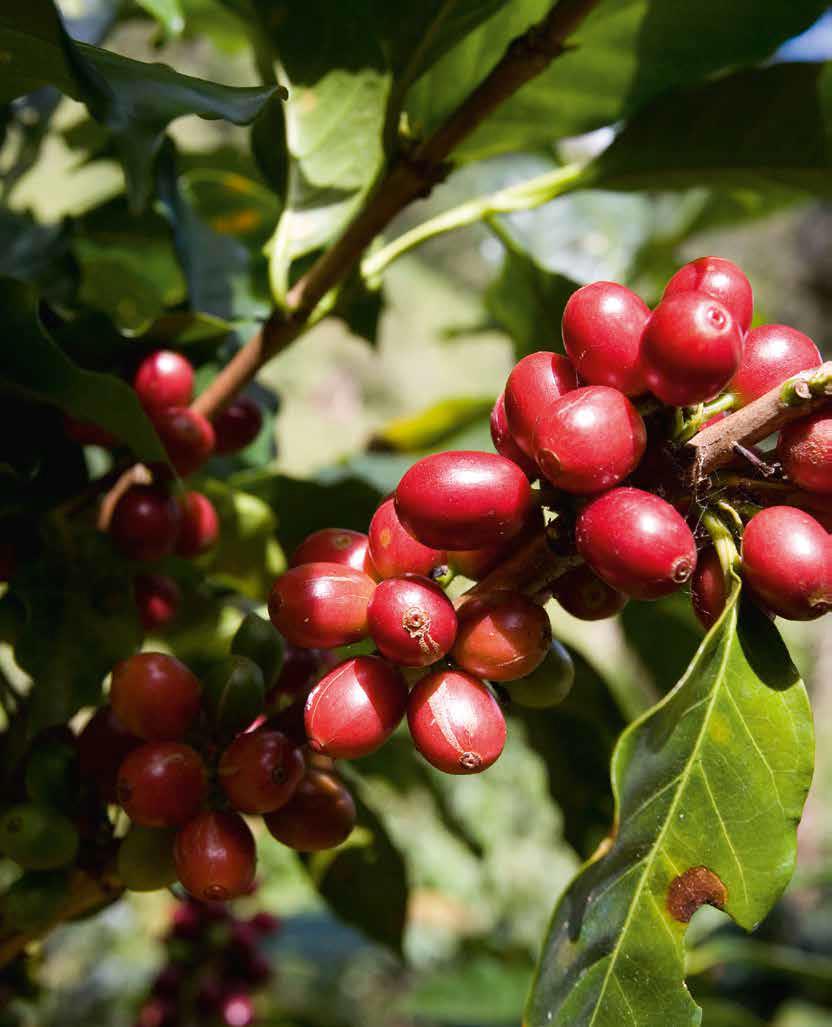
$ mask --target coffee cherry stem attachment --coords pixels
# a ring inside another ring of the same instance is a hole
[[[682,412],[680,422],[674,434],[674,440],[681,443],[687,442],[697,434],[712,418],[721,413],[733,411],[737,405],[736,397],[731,393],[725,393],[710,402],[697,405],[687,418]]]
[[[725,579],[726,593],[730,590],[730,578],[739,566],[739,552],[733,534],[720,517],[713,510],[705,510],[702,515],[702,523],[708,532],[720,561]]]

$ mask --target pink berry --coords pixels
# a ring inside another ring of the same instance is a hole
[[[367,574],[345,565],[326,562],[315,562],[291,568],[276,580],[268,601],[269,615],[274,625],[290,644],[305,648],[329,649],[359,641],[368,634],[367,608],[376,584]]]
[[[724,574],[718,554],[712,546],[700,553],[694,573],[691,580],[691,596],[694,613],[704,628],[710,629],[720,617],[724,609],[727,599]]]
[[[312,562],[328,562],[345,564],[359,570],[366,570],[369,540],[366,534],[348,529],[328,528],[313,532],[300,544],[291,557],[290,567]]]
[[[124,555],[132,559],[144,561],[156,560],[169,555],[174,551],[179,530],[181,517],[177,503],[166,491],[155,486],[142,486],[136,485],[127,490],[118,500],[111,519],[110,532],[114,542]]]
[[[213,417],[212,421],[216,439],[215,451],[220,454],[230,454],[240,451],[252,443],[259,434],[263,423],[263,417],[259,405],[252,399],[244,395],[238,397]]]
[[[404,577],[387,579],[377,586],[368,608],[368,619],[371,635],[382,655],[401,665],[419,667],[434,663],[450,650],[456,637],[457,617],[452,604],[439,586],[424,577],[409,575]]]
[[[746,405],[797,373],[820,366],[822,359],[817,347],[807,335],[785,325],[769,324],[754,329],[746,336],[742,361],[728,388],[738,397],[741,405]]]
[[[153,413],[154,425],[171,462],[178,475],[185,478],[197,470],[204,464],[214,451],[215,439],[213,428],[208,420],[195,411],[184,407],[167,407]]]
[[[587,621],[601,620],[614,616],[624,608],[628,601],[627,597],[601,580],[587,565],[583,564],[559,576],[552,584],[552,592],[554,597],[566,612],[579,619]]]
[[[539,421],[544,418],[552,403],[566,393],[578,386],[578,380],[572,364],[566,357],[547,351],[540,351],[522,358],[515,366],[509,376],[504,393],[505,408],[509,429],[518,447],[532,460],[534,452],[534,439]]]
[[[808,417],[792,422],[781,430],[778,445],[778,455],[789,478],[797,485],[806,491],[824,494],[832,494],[832,416],[824,410]]]
[[[134,596],[136,605],[143,628],[147,632],[164,627],[175,618],[181,603],[181,592],[176,582],[169,575],[155,574],[139,574],[134,580]]]
[[[732,262],[722,258],[709,256],[700,258],[689,263],[676,272],[670,280],[664,292],[665,297],[682,292],[693,291],[703,293],[721,302],[730,312],[743,333],[749,330],[753,314],[753,295],[751,286],[745,274]]]
[[[498,398],[492,410],[490,420],[490,430],[493,444],[497,452],[501,455],[517,464],[531,481],[539,477],[538,467],[523,452],[514,440],[509,428],[505,408],[505,396],[503,392]]]
[[[176,352],[161,350],[150,354],[141,363],[134,377],[133,385],[140,401],[146,409],[154,411],[174,406],[187,406],[191,401],[193,395],[194,379],[193,367],[188,360]]]
[[[201,555],[214,547],[219,537],[220,527],[218,514],[214,506],[207,496],[197,491],[187,491],[180,499],[179,503],[182,516],[180,529],[176,545],[177,554],[189,559]]]
[[[403,526],[396,512],[394,498],[384,500],[375,512],[368,529],[370,566],[380,578],[396,577],[408,573],[427,575],[435,568],[444,565],[447,559],[446,551],[427,546],[416,540]]]

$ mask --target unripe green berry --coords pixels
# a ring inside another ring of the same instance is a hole
[[[156,891],[176,882],[177,876],[173,853],[176,830],[149,828],[133,824],[120,845],[117,856],[117,873],[128,890],[139,892]]]
[[[274,683],[283,665],[285,646],[282,637],[270,621],[253,612],[249,612],[240,625],[231,643],[231,654],[248,657],[258,665],[262,673],[266,690]]]
[[[0,817],[0,849],[24,869],[41,870],[58,868],[72,863],[77,855],[79,840],[76,828],[66,816],[41,805],[27,803],[13,806]]]
[[[247,656],[234,655],[210,669],[203,678],[203,704],[210,716],[218,737],[222,739],[231,738],[250,725],[264,711],[265,689],[263,674],[259,666]]]
[[[56,917],[69,892],[69,878],[67,873],[62,871],[42,871],[38,872],[27,872],[11,885],[0,897],[0,930],[20,931],[25,932],[37,930],[45,926]]]
[[[563,702],[571,690],[574,682],[575,670],[571,656],[565,647],[557,640],[553,640],[546,656],[538,668],[526,677],[503,684],[512,700],[521,706],[534,709],[540,709],[556,706]]]

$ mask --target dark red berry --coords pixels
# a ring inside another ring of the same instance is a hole
[[[453,606],[441,588],[424,577],[411,575],[384,580],[376,588],[368,609],[368,621],[371,635],[382,655],[398,664],[414,667],[427,666],[444,656],[451,648],[456,637],[457,619]]]
[[[139,574],[134,580],[134,597],[140,620],[145,631],[149,632],[163,627],[170,623],[176,616],[181,603],[181,591],[175,581],[167,575],[159,574]]]
[[[631,396],[645,392],[647,388],[641,363],[641,338],[650,315],[650,309],[634,292],[616,283],[600,281],[583,287],[572,294],[563,312],[562,333],[566,353],[583,381],[593,385],[609,386]]]
[[[191,401],[193,395],[194,379],[193,367],[188,360],[176,352],[161,350],[150,354],[141,363],[134,377],[133,384],[139,399],[143,406],[150,411],[157,411],[168,407],[187,406]]]
[[[291,800],[278,810],[263,817],[270,834],[283,844],[300,852],[311,852],[333,848],[346,840],[353,830],[356,820],[356,808],[350,792],[336,775],[326,771],[310,769],[298,786]]]
[[[171,463],[179,476],[186,477],[200,468],[213,453],[215,444],[214,430],[210,422],[199,413],[185,406],[170,407],[154,412],[153,422]]]
[[[305,723],[305,709],[306,695],[305,693],[277,713],[269,717],[254,730],[273,730],[284,734],[298,747],[306,746],[307,742]]]
[[[289,645],[286,650],[282,667],[274,689],[275,693],[292,697],[301,695],[304,699],[319,672],[322,666],[321,653],[316,650],[299,648]]]
[[[290,567],[315,562],[326,562],[344,564],[361,571],[366,570],[369,540],[366,534],[348,529],[327,528],[311,533],[300,545],[291,556]]]
[[[714,547],[708,547],[699,554],[697,565],[691,580],[691,594],[693,611],[704,628],[709,629],[716,623],[724,609],[727,597],[725,575],[718,555]]]
[[[164,490],[154,486],[137,485],[128,489],[116,503],[110,525],[110,532],[114,542],[124,555],[132,559],[146,561],[156,560],[169,555],[174,551],[180,526],[180,510],[175,500]]]
[[[428,456],[417,462],[401,479],[395,493],[396,513],[407,531],[424,544],[443,549],[470,549],[493,545],[517,535],[525,526],[533,500],[528,480],[520,468],[510,460],[496,454],[471,451],[451,451]]]
[[[702,293],[717,300],[729,310],[741,332],[747,332],[750,326],[753,314],[753,295],[751,286],[745,274],[732,262],[719,257],[707,256],[690,262],[673,275],[664,291],[664,297],[683,292],[693,291]]]
[[[262,429],[263,421],[262,411],[254,400],[246,396],[239,396],[212,418],[216,438],[215,451],[220,454],[236,453],[251,444],[257,437]]]
[[[299,749],[281,732],[261,729],[256,731],[239,735],[223,753],[219,763],[219,780],[226,795],[234,808],[243,813],[260,814],[273,811],[289,800],[305,772],[305,762]]]
[[[533,460],[526,456],[514,440],[509,428],[505,407],[505,396],[503,392],[498,398],[492,410],[490,418],[490,429],[492,441],[497,452],[518,465],[531,481],[539,477],[539,471]]]
[[[408,573],[413,573],[428,576],[433,569],[446,563],[447,555],[444,550],[431,548],[417,541],[402,525],[396,512],[394,501],[391,497],[384,501],[375,512],[369,527],[369,554],[372,567],[380,578],[396,577]]]
[[[696,563],[696,548],[692,533],[684,520],[674,507],[659,497],[635,488],[618,488],[604,494],[591,501],[578,516],[576,527],[576,541],[578,550],[594,572],[609,585],[628,596],[641,599],[655,599],[672,592],[691,577]]]
[[[589,494],[604,490],[620,482],[637,467],[645,451],[646,433],[643,421],[633,404],[618,390],[604,386],[588,386],[571,391],[553,404],[537,428],[535,458],[547,479],[557,487],[572,493]]]
[[[208,497],[198,491],[187,491],[179,500],[181,512],[181,524],[176,544],[176,551],[178,555],[188,558],[194,558],[212,549],[216,544],[219,537],[220,527],[217,511]]]
[[[459,610],[459,626],[456,642],[451,653],[452,660],[470,674],[496,681],[512,681],[530,674],[543,660],[550,646],[552,634],[548,616],[543,608],[522,593],[506,589],[494,592],[486,596],[469,600]]]
[[[198,813],[207,795],[208,783],[205,765],[197,752],[188,745],[174,742],[150,742],[134,750],[126,757],[119,770],[117,782],[117,800],[133,822],[143,826],[157,828],[183,825]]]
[[[109,432],[94,423],[78,420],[67,414],[64,417],[64,430],[69,438],[83,446],[94,445],[109,449],[113,448],[118,445],[118,439]]]
[[[519,448],[532,460],[534,451],[534,438],[540,419],[544,417],[553,402],[578,385],[576,373],[571,363],[566,357],[546,351],[539,351],[523,358],[516,364],[508,378],[504,394],[507,421],[512,435]]]
[[[821,411],[813,415],[793,422],[781,429],[777,451],[785,471],[793,482],[806,491],[824,494],[832,494],[832,416],[826,411]]]
[[[750,520],[745,529],[742,546],[742,572],[744,581],[755,596],[769,609],[776,614],[790,620],[813,620],[828,612],[832,606],[832,540],[821,524],[805,511],[786,506],[776,506],[760,511]]]
[[[728,383],[739,367],[743,350],[743,333],[727,308],[702,292],[675,292],[666,297],[653,312],[643,335],[642,354],[646,380],[651,391],[665,403],[679,406],[696,404],[714,396]]]
[[[97,709],[78,736],[78,751],[81,778],[95,782],[102,797],[111,802],[116,800],[116,782],[119,769],[125,758],[142,744],[142,740],[128,730],[116,716],[110,704]]]
[[[401,674],[383,659],[373,656],[359,656],[343,662],[322,678],[308,696],[305,705],[305,725],[307,738],[312,749],[336,759],[355,759],[375,751],[386,741],[403,717],[407,701],[407,687]]]
[[[139,737],[154,741],[182,739],[199,711],[200,703],[200,682],[185,665],[173,657],[162,653],[143,652],[117,664],[112,673],[110,700],[116,717],[131,732]]]
[[[360,640],[368,634],[367,608],[375,587],[375,582],[366,574],[346,565],[326,562],[319,562],[300,565],[290,569],[276,580],[268,601],[269,615],[274,625],[290,644],[306,648],[333,648]]]
[[[800,331],[785,325],[771,324],[759,326],[747,334],[745,341],[743,356],[738,369],[728,388],[738,398],[740,405],[746,405],[799,372],[820,366],[822,359],[817,347],[811,339]]]
[[[567,613],[581,620],[594,621],[609,618],[620,612],[628,602],[627,596],[611,587],[599,578],[585,563],[559,576],[552,584],[551,589],[554,597]]]
[[[452,774],[468,774],[481,772],[494,763],[501,753],[506,739],[506,724],[498,703],[484,683],[469,673],[443,668],[427,675],[417,683],[409,697],[407,711],[408,723],[414,744],[427,761],[442,771]]]
[[[174,853],[179,880],[188,892],[195,897],[209,902],[226,901],[247,893],[254,882],[256,867],[256,849],[254,837],[242,817],[234,812],[202,812],[182,828],[176,838]]]

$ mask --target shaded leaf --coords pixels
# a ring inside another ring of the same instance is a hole
[[[175,37],[181,34],[185,26],[185,20],[184,11],[180,0],[136,0],[139,6],[158,21],[167,36]]]
[[[693,614],[689,594],[679,592],[655,602],[630,602],[622,611],[620,619],[627,640],[651,675],[654,684],[661,694],[667,692],[681,677],[701,642],[702,632]]]
[[[450,966],[443,966],[420,978],[402,1003],[403,1010],[421,1022],[448,1026],[476,1024],[480,1027],[506,1027],[517,1022],[517,1011],[521,1006],[527,990],[530,967],[523,959],[508,959],[487,954],[464,953],[465,958]]]
[[[281,206],[273,193],[257,182],[238,173],[207,168],[203,168],[188,172],[183,176],[181,184],[197,216],[217,234],[231,236],[255,247],[261,247],[272,233],[279,217]]]
[[[406,452],[437,446],[450,435],[480,420],[491,411],[494,401],[492,397],[455,397],[438,401],[420,412],[395,418],[377,431],[375,439],[394,449]]]
[[[30,214],[20,214],[0,207],[0,276],[14,278],[37,285],[45,297],[55,302],[70,301],[78,286],[79,272],[71,251],[72,232],[68,223],[48,225],[38,223]]]

